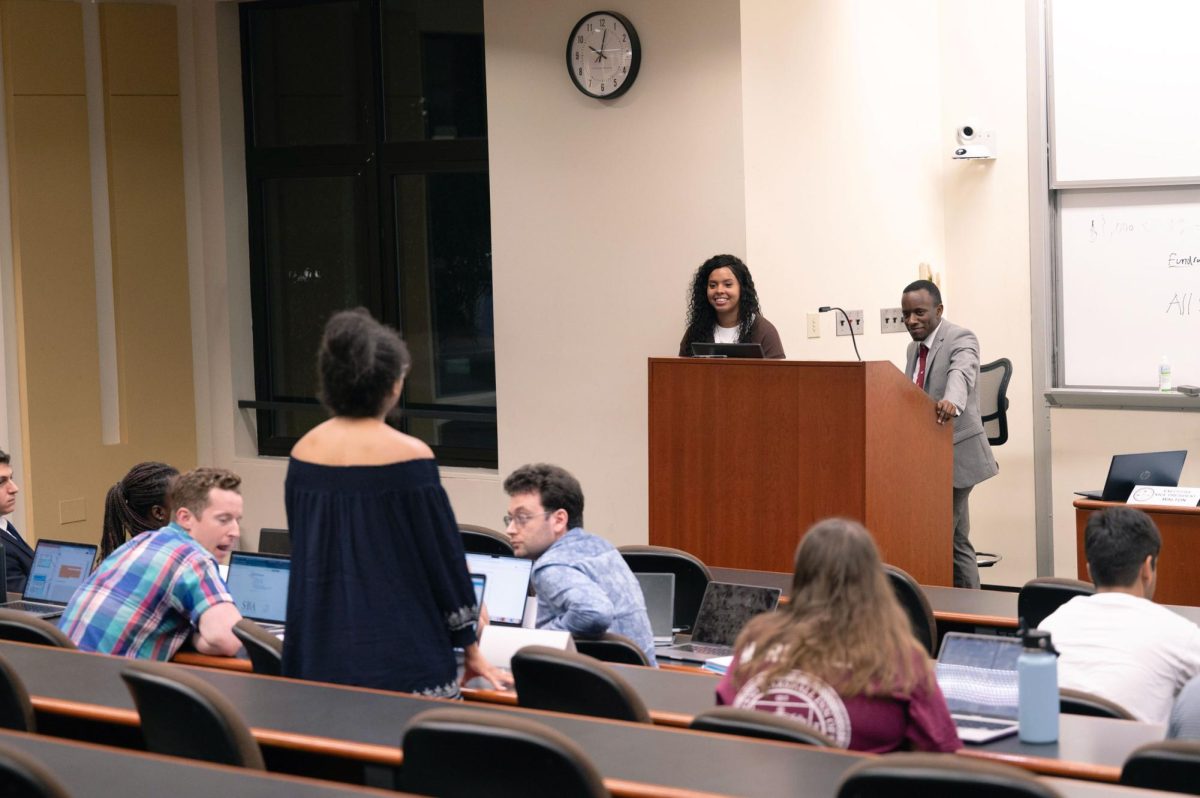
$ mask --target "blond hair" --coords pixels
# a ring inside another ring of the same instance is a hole
[[[201,467],[172,478],[168,487],[166,497],[168,511],[172,519],[179,508],[186,507],[195,517],[200,517],[209,504],[211,490],[218,489],[240,493],[241,478],[233,472],[224,469]]]

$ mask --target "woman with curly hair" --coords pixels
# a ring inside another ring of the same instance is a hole
[[[701,265],[694,275],[690,291],[686,331],[680,345],[679,356],[689,356],[691,342],[739,343],[760,343],[766,358],[783,359],[785,355],[776,327],[762,316],[757,293],[750,273],[744,262],[732,255],[724,254],[711,257]]]
[[[931,666],[892,590],[870,533],[859,522],[830,518],[811,527],[797,548],[791,601],[776,612],[759,615],[748,623],[736,642],[736,657],[717,688],[717,703],[784,714],[814,727],[845,748],[880,753],[903,748],[950,753],[962,746]]]
[[[174,467],[160,462],[149,461],[135,464],[122,479],[111,487],[106,496],[101,540],[97,560],[98,564],[127,541],[144,532],[160,529],[170,522],[166,499],[168,485],[179,473]]]

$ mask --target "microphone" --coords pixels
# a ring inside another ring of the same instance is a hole
[[[858,351],[853,324],[845,310],[839,307],[833,306],[822,306],[817,309],[821,314],[833,310],[840,312],[846,321],[852,340],[857,359],[861,362],[862,358]]]

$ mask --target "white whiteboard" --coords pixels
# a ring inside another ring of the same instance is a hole
[[[1049,64],[1051,91],[1052,185],[1138,182],[1142,184],[1200,182],[1200,3],[1195,0],[1051,0]]]
[[[1060,193],[1060,310],[1060,357],[1064,387],[1124,387],[1157,388],[1158,365],[1165,354],[1170,361],[1174,384],[1200,385],[1200,189],[1118,189],[1103,191],[1081,191]]]

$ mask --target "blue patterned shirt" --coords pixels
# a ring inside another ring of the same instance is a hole
[[[553,544],[534,562],[532,578],[538,599],[537,628],[566,630],[581,637],[598,636],[606,632],[613,632],[630,638],[641,648],[652,665],[656,664],[652,632],[639,583],[618,551],[606,541],[576,526]]]
[[[166,527],[136,536],[109,555],[74,594],[59,622],[60,628],[83,650],[144,659],[169,660],[198,626],[200,616],[212,606],[233,600],[220,576],[213,556],[178,525],[171,523]]]

